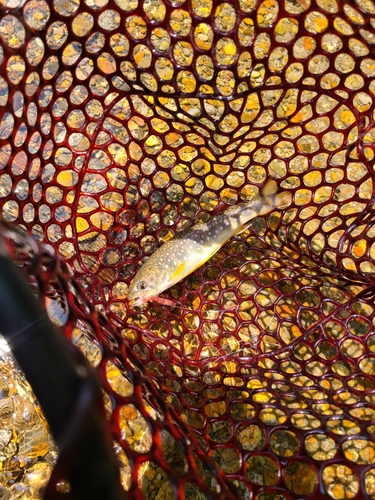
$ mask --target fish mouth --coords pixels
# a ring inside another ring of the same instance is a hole
[[[127,294],[127,300],[130,302],[134,302],[132,301],[139,300],[141,297],[137,294],[137,290],[129,288]]]
[[[130,300],[132,308],[133,307],[138,307],[145,303],[146,302],[144,298],[140,297],[133,299]]]

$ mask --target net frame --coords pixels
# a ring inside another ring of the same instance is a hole
[[[42,0],[8,5],[0,24],[3,47],[3,112],[0,126],[3,198],[1,202],[3,217],[26,227],[35,238],[50,243],[63,256],[95,308],[107,316],[96,329],[80,316],[80,323],[70,322],[76,312],[71,288],[59,301],[44,287],[48,312],[60,305],[62,319],[55,318],[100,368],[106,389],[113,395],[121,373],[133,372],[125,360],[135,354],[164,397],[156,399],[169,420],[164,401],[172,405],[188,436],[196,435],[208,455],[249,498],[364,498],[373,496],[373,313],[373,251],[372,247],[373,191],[373,28],[375,8],[371,1],[338,2],[185,2],[174,4],[160,2],[48,3]],[[150,303],[140,311],[129,310],[125,290],[139,263],[190,219],[203,220],[226,205],[249,199],[271,176],[294,195],[290,208],[255,220],[247,231],[232,240],[203,268],[167,293],[183,305],[173,310]],[[117,437],[127,435],[116,416],[112,419]],[[139,496],[136,467],[129,495]],[[133,457],[128,441],[122,437],[123,449]],[[97,341],[104,354],[92,353]],[[103,369],[110,358],[116,368]],[[184,492],[171,480],[181,498]]]

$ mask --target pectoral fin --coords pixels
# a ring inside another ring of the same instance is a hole
[[[186,263],[184,262],[178,265],[178,266],[171,276],[169,280],[172,283],[178,283],[182,277],[183,277],[186,266]]]
[[[183,262],[179,264],[168,280],[168,288],[173,285],[179,282],[188,275],[195,271],[195,270],[199,268],[213,256],[217,252],[221,245],[214,245],[210,252],[207,254],[200,255],[201,258],[193,259],[197,261],[195,262],[193,266],[191,261]]]

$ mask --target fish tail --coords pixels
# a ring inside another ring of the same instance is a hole
[[[275,180],[269,179],[271,180],[268,180],[263,188],[262,187],[261,194],[263,197],[270,196],[277,193],[278,189],[278,188],[277,184]]]
[[[259,194],[247,203],[233,206],[226,211],[229,215],[237,215],[242,226],[241,232],[245,229],[253,218],[259,216],[267,214],[276,208],[289,205],[291,201],[291,197],[290,193],[285,191],[278,193],[278,187],[275,180],[269,180],[265,185]]]
[[[290,193],[285,191],[277,194],[276,193],[275,200],[275,208],[286,205],[290,205],[292,198]]]
[[[290,193],[285,191],[278,193],[278,187],[276,181],[271,179],[267,181],[267,182],[261,191],[259,198],[259,202],[258,209],[263,214],[268,212],[275,208],[285,205],[290,204],[291,198]]]

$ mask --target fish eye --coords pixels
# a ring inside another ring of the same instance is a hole
[[[142,281],[138,284],[137,288],[141,291],[144,291],[146,288],[146,282]]]

